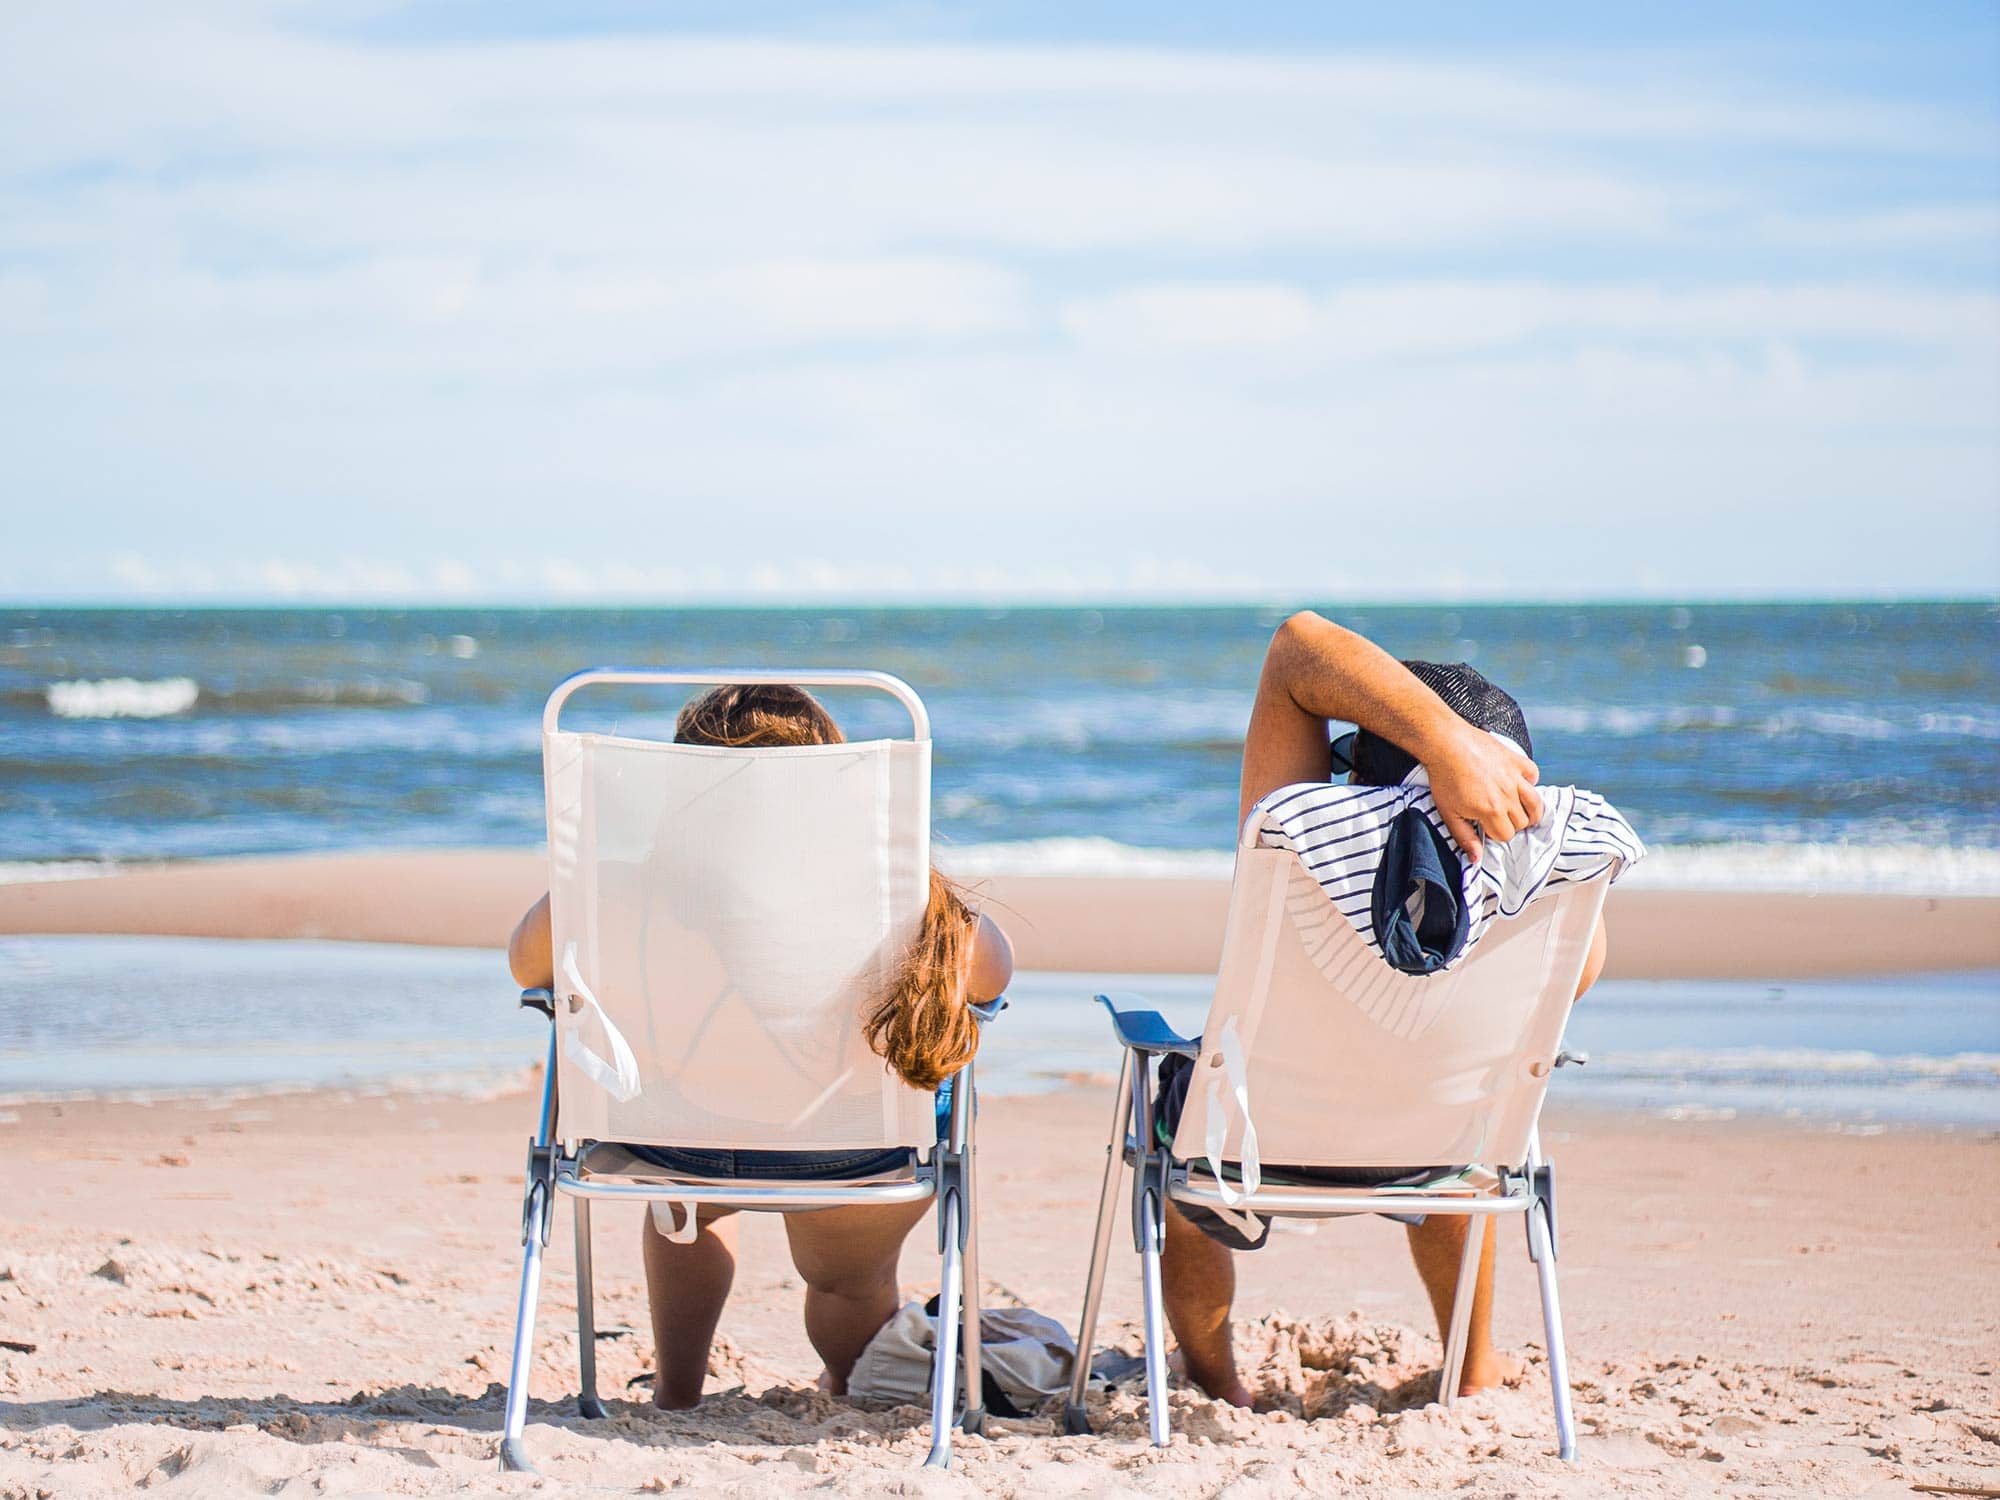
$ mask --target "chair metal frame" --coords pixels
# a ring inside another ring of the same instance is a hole
[[[975,1168],[976,1082],[971,1061],[954,1078],[950,1116],[908,1177],[790,1184],[765,1180],[646,1178],[592,1174],[580,1151],[562,1149],[558,1136],[556,996],[550,989],[522,990],[520,1004],[547,1014],[551,1023],[537,1130],[529,1145],[522,1223],[523,1263],[499,1457],[502,1470],[536,1472],[523,1442],[542,1264],[559,1194],[573,1201],[580,1375],[579,1415],[599,1420],[608,1414],[597,1394],[591,1206],[597,1199],[680,1203],[690,1215],[700,1203],[778,1213],[851,1205],[936,1201],[941,1275],[938,1328],[931,1383],[931,1445],[924,1465],[942,1468],[950,1463],[953,1423],[976,1435],[984,1431]],[[777,670],[728,668],[688,670],[598,668],[576,673],[557,685],[543,712],[544,733],[555,731],[561,707],[579,688],[596,685],[693,685],[731,683],[870,688],[890,694],[910,713],[915,740],[929,739],[929,716],[914,688],[887,673],[846,669]],[[1003,997],[973,1008],[982,1027],[1006,1007]]]
[[[1153,1108],[1158,1058],[1176,1054],[1193,1060],[1201,1056],[1201,1040],[1182,1037],[1138,995],[1098,995],[1109,1013],[1122,1056],[1077,1342],[1079,1354],[1064,1412],[1064,1430],[1075,1435],[1092,1431],[1083,1401],[1116,1218],[1121,1177],[1128,1165],[1133,1169],[1130,1209],[1133,1244],[1141,1260],[1144,1350],[1150,1442],[1157,1448],[1168,1445],[1166,1338],[1160,1265],[1164,1242],[1167,1201],[1274,1217],[1410,1213],[1464,1216],[1469,1226],[1460,1266],[1440,1377],[1439,1402],[1448,1407],[1458,1401],[1473,1299],[1489,1218],[1518,1214],[1525,1223],[1528,1253],[1538,1274],[1560,1458],[1568,1463],[1576,1457],[1573,1404],[1556,1272],[1555,1168],[1541,1153],[1538,1125],[1530,1128],[1525,1158],[1513,1166],[1486,1164],[1480,1171],[1415,1188],[1260,1184],[1254,1192],[1223,1192],[1207,1169],[1175,1157],[1170,1145],[1157,1143]],[[1586,1063],[1588,1054],[1559,1051],[1553,1066]]]

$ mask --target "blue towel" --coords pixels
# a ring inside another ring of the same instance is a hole
[[[1371,913],[1376,943],[1388,964],[1404,972],[1420,975],[1441,971],[1455,959],[1468,941],[1469,921],[1458,854],[1444,834],[1416,807],[1407,807],[1390,823],[1372,888]]]

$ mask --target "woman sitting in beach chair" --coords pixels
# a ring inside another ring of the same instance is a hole
[[[1000,996],[1012,974],[1011,945],[994,921],[971,910],[949,881],[933,870],[921,929],[892,989],[867,1017],[867,1039],[898,1076],[915,1088],[935,1091],[970,1059],[979,1041],[971,1006]],[[929,1206],[919,1202],[794,1211],[783,1216],[792,1259],[806,1287],[804,1319],[809,1340],[825,1364],[825,1388],[841,1395],[857,1357],[898,1308],[897,1266],[902,1242]],[[645,1219],[642,1237],[657,1361],[654,1405],[685,1410],[700,1402],[712,1341],[735,1269],[735,1208],[704,1204],[696,1213],[697,1231],[686,1244],[668,1238],[656,1207]],[[843,744],[842,730],[815,697],[792,685],[720,686],[690,701],[677,718],[675,740],[683,744],[736,748]],[[789,1182],[851,1180],[896,1170],[907,1162],[909,1152],[704,1151],[634,1145],[632,1154],[679,1177],[764,1177]],[[549,901],[546,895],[519,923],[508,946],[513,977],[525,988],[547,987],[555,978]]]

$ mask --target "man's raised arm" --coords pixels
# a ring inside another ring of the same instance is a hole
[[[1393,657],[1363,637],[1308,611],[1293,615],[1280,626],[1268,647],[1244,751],[1239,820],[1258,799],[1279,787],[1301,781],[1326,781],[1331,773],[1327,720],[1349,721],[1404,748],[1427,768],[1436,805],[1454,839],[1473,861],[1478,860],[1482,837],[1504,840],[1539,820],[1542,809],[1532,760],[1464,720]]]

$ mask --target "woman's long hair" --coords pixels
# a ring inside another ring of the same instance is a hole
[[[978,921],[955,886],[933,868],[921,927],[889,990],[863,1019],[868,1043],[906,1083],[930,1091],[972,1059],[979,1035],[968,1003],[967,978]],[[677,718],[675,740],[680,743],[741,748],[841,744],[845,737],[827,710],[808,693],[792,685],[729,685],[715,688],[686,703]]]

